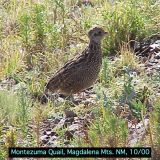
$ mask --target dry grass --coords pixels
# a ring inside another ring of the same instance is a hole
[[[132,1],[128,0],[124,2],[118,0],[112,3],[102,0],[91,1],[93,6],[86,6],[82,5],[78,6],[78,1],[68,0],[28,1],[2,0],[0,4],[0,81],[9,78],[14,79],[18,85],[17,89],[10,87],[0,92],[0,126],[0,137],[3,138],[1,131],[6,125],[14,125],[15,128],[20,128],[20,132],[12,131],[8,131],[6,138],[6,146],[11,146],[16,145],[18,136],[16,135],[21,135],[25,140],[28,129],[27,124],[32,121],[37,126],[33,141],[31,146],[39,145],[39,123],[44,119],[61,110],[57,107],[66,107],[64,103],[57,106],[52,103],[48,103],[45,107],[37,102],[37,100],[33,99],[33,95],[40,94],[43,92],[44,86],[48,78],[69,59],[71,58],[85,47],[88,41],[87,34],[88,29],[95,25],[102,26],[105,30],[109,32],[109,37],[106,38],[103,44],[104,58],[102,71],[99,78],[99,82],[94,87],[98,101],[90,108],[97,113],[97,117],[89,129],[88,138],[90,145],[97,146],[125,146],[125,140],[128,134],[125,120],[115,115],[111,109],[115,107],[121,100],[126,99],[130,102],[134,99],[130,96],[133,92],[140,93],[142,98],[144,96],[142,91],[145,85],[152,91],[152,81],[148,82],[148,78],[139,67],[139,62],[133,51],[131,40],[138,41],[143,38],[158,32],[160,27],[159,18],[160,8],[158,2],[155,3],[151,0]],[[160,103],[157,99],[154,108],[155,108],[151,122],[151,133],[155,144],[160,146],[159,136],[160,132],[158,128],[160,123],[158,118],[159,114],[159,107]],[[74,146],[88,146],[88,141],[81,139],[75,139]],[[0,159],[5,159],[7,151],[4,145],[0,151]],[[141,74],[135,79],[130,76],[130,71],[137,71]],[[113,63],[105,56],[111,54],[115,54],[116,59]],[[132,84],[138,79],[140,83],[135,86]],[[135,104],[139,113],[142,108],[139,109],[138,103]],[[149,97],[155,94],[150,92]],[[148,145],[153,145],[150,140]]]

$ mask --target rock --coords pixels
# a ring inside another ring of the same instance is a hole
[[[54,120],[54,124],[58,124],[60,122],[60,118],[55,118]]]
[[[53,136],[58,136],[58,134],[56,132],[52,131],[50,135],[50,136],[55,137]]]
[[[65,123],[70,123],[71,125],[74,120],[74,117],[69,117],[71,118],[66,118],[65,121]]]
[[[40,137],[41,140],[43,144],[47,144],[49,140],[49,137],[46,135],[44,135]]]
[[[80,125],[78,124],[71,124],[73,125],[69,126],[68,131],[74,131],[74,132],[80,128]]]
[[[72,139],[75,131],[71,130],[73,131],[68,131],[68,129],[65,133],[64,137],[66,138],[64,139],[71,140]]]
[[[160,52],[155,55],[155,59],[160,59]]]
[[[77,117],[77,114],[74,112],[68,109],[64,109],[65,116],[66,118],[73,117]]]
[[[54,129],[56,130],[62,128],[64,128],[65,120],[65,118],[62,118],[58,124],[56,125]]]

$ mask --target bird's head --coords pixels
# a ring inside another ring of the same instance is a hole
[[[92,41],[93,41],[97,43],[100,43],[101,41],[108,33],[103,30],[103,29],[99,27],[95,27],[93,28],[88,32],[88,36],[91,42]]]

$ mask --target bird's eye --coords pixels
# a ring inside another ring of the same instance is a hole
[[[99,31],[95,33],[94,32],[94,36],[98,36],[102,34],[101,33],[103,32]]]

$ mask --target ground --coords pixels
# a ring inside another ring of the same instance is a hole
[[[50,147],[61,146],[72,147],[82,147],[86,146],[101,147],[143,147],[150,146],[154,152],[152,159],[160,159],[160,117],[160,27],[159,20],[160,2],[151,0],[129,1],[117,1],[109,2],[100,0],[80,1],[65,0],[33,1],[24,2],[22,1],[9,0],[0,2],[0,65],[0,159],[5,159],[7,156],[8,147],[18,146],[23,147]],[[110,35],[104,39],[102,46],[103,52],[103,63],[102,68],[96,83],[90,88],[73,96],[79,104],[74,104],[55,93],[51,95],[49,102],[45,104],[41,104],[38,97],[42,95],[45,84],[52,75],[68,60],[84,49],[88,42],[87,31],[95,25],[103,27]]]

